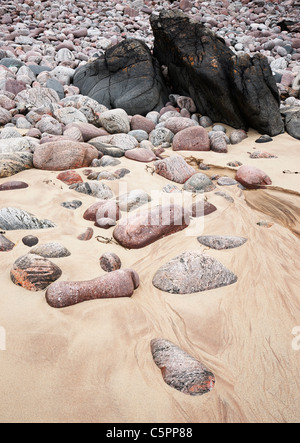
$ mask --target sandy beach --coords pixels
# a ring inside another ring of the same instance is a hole
[[[283,170],[300,171],[299,142],[286,134],[279,135],[263,147],[279,158],[265,159],[249,159],[249,152],[259,148],[255,141],[259,134],[250,130],[249,137],[240,144],[229,147],[229,153],[224,155],[211,152],[192,153],[194,157],[217,167],[205,172],[210,175],[217,170],[220,175],[234,176],[236,169],[225,166],[231,160],[260,167],[272,178],[274,190],[242,190],[235,186],[217,187],[216,191],[224,191],[233,198],[234,204],[214,192],[206,193],[208,201],[217,207],[217,211],[204,218],[204,226],[195,218],[188,229],[160,240],[140,250],[126,250],[119,245],[100,243],[95,236],[100,235],[111,238],[113,229],[104,231],[96,227],[91,241],[81,242],[75,237],[94,224],[83,219],[83,213],[96,199],[71,190],[56,178],[57,173],[32,169],[18,173],[17,179],[29,183],[29,189],[1,192],[1,207],[14,206],[53,221],[57,228],[38,231],[40,242],[58,241],[69,249],[71,256],[52,260],[62,268],[64,281],[89,280],[104,274],[99,265],[99,259],[103,252],[116,252],[125,268],[133,268],[140,275],[140,286],[131,298],[89,301],[75,306],[56,310],[46,304],[44,291],[32,293],[14,285],[10,279],[10,270],[14,261],[29,250],[21,241],[28,231],[10,231],[5,235],[17,245],[13,250],[0,255],[1,278],[0,325],[6,330],[6,349],[0,352],[1,422],[23,422],[182,423],[299,422],[299,378],[300,351],[294,341],[293,329],[300,325],[299,259],[300,212],[299,208],[300,176],[296,174],[283,174]],[[216,258],[239,277],[234,285],[191,295],[166,294],[152,286],[152,278],[160,266],[179,254],[189,250],[197,250]],[[200,397],[189,396],[175,390],[164,382],[150,352],[150,341],[155,338],[169,339],[211,369],[217,380],[212,392]],[[122,158],[120,166],[132,171],[124,178],[129,190],[161,191],[169,181],[146,170],[146,164]],[[217,251],[201,246],[194,235],[188,235],[191,228],[199,234],[234,235],[247,237],[247,243],[238,249]],[[59,206],[63,201],[75,199],[79,197],[84,204],[74,212]],[[108,182],[115,194],[119,192],[119,181]],[[163,156],[173,155],[173,150],[167,149]],[[257,225],[262,221],[270,223],[269,227]],[[187,158],[191,153],[179,152]]]

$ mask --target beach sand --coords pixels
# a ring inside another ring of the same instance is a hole
[[[250,130],[248,138],[238,145],[229,146],[229,154],[185,152],[179,153],[215,166],[206,172],[234,177],[236,169],[225,166],[232,160],[256,166],[268,173],[273,182],[271,189],[243,191],[236,186],[217,187],[216,191],[226,192],[235,200],[232,204],[214,191],[206,194],[208,201],[219,209],[202,220],[193,220],[189,228],[138,250],[127,250],[114,243],[100,243],[95,236],[112,237],[113,229],[105,230],[94,228],[94,237],[89,241],[79,241],[76,237],[94,224],[83,219],[83,213],[96,199],[77,193],[55,178],[59,173],[31,169],[1,181],[21,180],[30,184],[28,189],[0,192],[0,207],[14,206],[55,222],[57,228],[38,231],[9,231],[5,236],[17,244],[12,251],[0,253],[0,326],[6,333],[6,350],[0,350],[0,422],[197,423],[300,422],[300,346],[295,346],[293,331],[300,323],[300,275],[299,271],[300,219],[300,174],[284,174],[283,170],[300,171],[299,141],[286,134],[278,135],[271,143],[256,144],[259,133]],[[50,307],[46,302],[44,292],[30,292],[13,284],[10,279],[10,270],[15,260],[30,250],[20,240],[30,233],[38,236],[40,244],[52,241],[60,242],[70,250],[71,256],[52,260],[63,270],[62,281],[89,280],[104,274],[98,260],[104,252],[115,252],[121,259],[123,268],[133,268],[140,276],[140,286],[131,298],[90,301],[59,310]],[[191,295],[173,295],[158,290],[151,283],[157,269],[171,259],[188,250],[202,251],[220,261],[238,276],[237,284]],[[149,342],[155,338],[170,340],[203,363],[215,374],[216,384],[211,392],[202,396],[190,396],[175,390],[166,384],[152,357]],[[154,173],[144,164],[123,157],[119,166],[104,168],[113,171],[124,166],[132,172],[121,180],[128,190],[160,191],[170,182]],[[215,251],[199,245],[197,235],[231,235],[244,236],[249,240],[238,249]],[[249,154],[254,148],[277,155],[272,159],[250,159]],[[84,203],[76,212],[61,207],[61,202],[80,199]],[[119,181],[107,182],[115,194],[119,194]],[[257,225],[262,221],[270,223],[269,227]],[[173,155],[172,149],[167,149],[163,155]]]

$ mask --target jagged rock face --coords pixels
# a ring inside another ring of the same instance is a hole
[[[256,53],[253,58],[246,54],[238,57],[226,46],[224,41],[201,24],[194,22],[186,15],[180,11],[163,11],[159,16],[151,15],[151,24],[155,38],[154,55],[159,61],[161,65],[167,65],[171,84],[178,93],[189,96],[193,98],[200,113],[209,116],[214,122],[222,122],[237,128],[246,130],[250,127],[272,136],[283,132],[284,128],[279,109],[280,100],[277,87],[266,57]]]
[[[133,39],[124,41],[106,51],[105,55],[94,61],[76,70],[74,77],[74,85],[80,88],[81,94],[88,96],[109,108],[121,108],[131,115],[139,114],[144,115],[153,110],[160,109],[167,100],[167,94],[157,61],[154,60],[148,47],[141,41]]]

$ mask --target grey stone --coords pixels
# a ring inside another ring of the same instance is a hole
[[[232,249],[243,245],[247,240],[246,238],[233,236],[219,236],[211,235],[209,236],[201,236],[197,238],[197,239],[202,245],[207,246],[213,249],[221,250],[226,249]]]
[[[47,220],[40,220],[35,216],[31,214],[26,211],[16,208],[12,207],[9,207],[0,209],[0,229],[7,230],[18,230],[41,229],[46,229],[56,227],[51,221]]]
[[[216,187],[210,178],[205,175],[204,173],[196,173],[185,182],[184,186],[184,190],[197,193],[200,192],[208,192],[213,191]]]
[[[237,281],[237,276],[229,270],[221,263],[215,259],[199,252],[192,251],[188,251],[171,260],[171,261],[161,267],[156,273],[153,279],[153,285],[160,290],[174,294],[190,294],[218,288],[233,284]]]

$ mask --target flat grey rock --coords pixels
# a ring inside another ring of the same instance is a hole
[[[226,249],[232,249],[241,246],[246,243],[247,239],[242,237],[230,236],[217,236],[212,235],[208,236],[201,236],[197,238],[197,239],[202,245],[210,247],[210,248],[219,250]]]
[[[157,288],[163,291],[174,294],[190,294],[209,290],[233,284],[237,281],[237,276],[229,270],[221,263],[215,259],[207,255],[194,251],[188,251],[171,260],[171,261],[161,267],[156,273],[153,279],[153,285]]]

